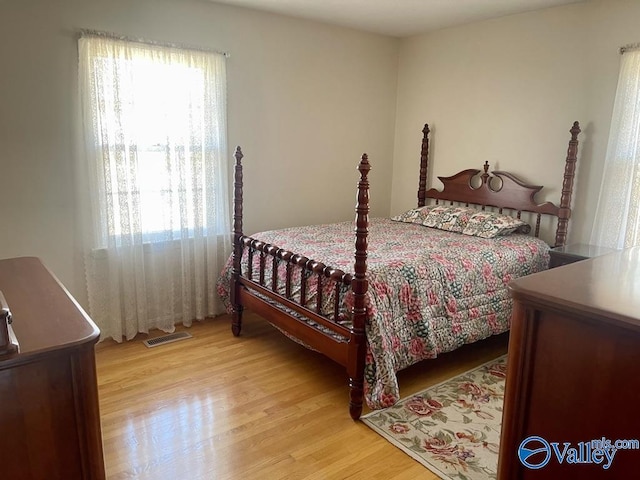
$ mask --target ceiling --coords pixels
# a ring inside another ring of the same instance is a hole
[[[324,22],[390,36],[403,37],[457,25],[556,6],[582,2],[587,0],[211,0],[217,3],[239,6],[280,14]]]

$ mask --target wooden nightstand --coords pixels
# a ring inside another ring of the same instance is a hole
[[[552,268],[573,263],[578,261],[603,255],[617,251],[617,250],[609,248],[585,244],[570,244],[560,247],[552,248],[550,251],[550,257],[549,268]]]

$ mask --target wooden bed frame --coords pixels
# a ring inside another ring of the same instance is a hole
[[[289,335],[344,366],[349,377],[350,396],[349,409],[351,417],[356,420],[360,417],[363,407],[363,390],[366,344],[365,326],[368,322],[365,300],[368,291],[367,268],[369,193],[368,175],[370,166],[367,155],[363,154],[358,168],[360,175],[356,205],[354,275],[243,234],[243,191],[242,152],[239,146],[235,153],[233,274],[231,283],[232,331],[235,336],[240,336],[243,310],[249,308]],[[534,235],[539,236],[541,215],[550,215],[558,218],[554,246],[561,246],[565,244],[571,211],[570,207],[578,148],[579,123],[574,121],[566,157],[560,205],[549,203],[537,204],[534,199],[541,186],[528,185],[509,173],[498,170],[488,174],[489,164],[485,162],[483,174],[479,169],[464,170],[450,177],[438,177],[444,185],[444,190],[426,189],[429,152],[429,126],[424,125],[420,162],[420,173],[418,193],[418,207],[424,207],[428,198],[453,204],[475,205],[482,209],[489,207],[515,213],[519,219],[522,212],[528,212],[536,216]],[[322,295],[321,283],[330,279],[336,282],[334,314],[330,316],[321,315]],[[350,327],[338,321],[342,298],[340,291],[341,283],[351,289],[353,296]],[[278,293],[277,274],[267,275],[272,279],[265,283],[265,271],[275,272],[280,261],[286,264],[285,294]],[[291,297],[293,267],[302,269],[299,302]],[[306,286],[311,277],[318,282],[316,305],[308,305],[306,298]],[[241,260],[244,249],[248,249],[249,261],[246,273],[241,271]],[[259,272],[252,272],[255,254],[259,254]],[[480,175],[480,186],[474,187],[471,180]]]

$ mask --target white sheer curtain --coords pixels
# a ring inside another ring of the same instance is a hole
[[[190,326],[192,319],[202,319],[223,311],[215,289],[215,281],[230,251],[230,212],[228,198],[226,130],[226,86],[225,57],[220,54],[129,41],[85,34],[79,41],[79,82],[86,149],[79,166],[82,201],[86,276],[90,314],[101,330],[103,339],[110,337],[118,341],[156,327],[170,333],[178,321]]]
[[[636,49],[624,53],[621,58],[621,65],[603,174],[602,184],[590,242],[596,245],[615,248],[625,248],[640,244],[640,50]]]

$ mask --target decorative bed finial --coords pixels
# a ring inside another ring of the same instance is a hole
[[[488,169],[489,171],[489,164],[486,160],[483,166],[484,172],[481,176],[483,184],[486,184],[488,180],[489,176]]]
[[[426,122],[422,131],[425,136],[430,132],[429,126]]]
[[[361,160],[359,164],[358,169],[362,175],[366,177],[366,173],[371,169],[370,164],[368,160],[368,156],[365,152],[361,157]]]
[[[240,162],[243,157],[243,154],[240,146],[237,146],[236,149],[234,156],[236,159],[237,163],[241,163]]]
[[[578,135],[581,131],[578,120],[573,123],[572,129],[571,127],[570,132],[572,135],[572,140],[576,140]]]

